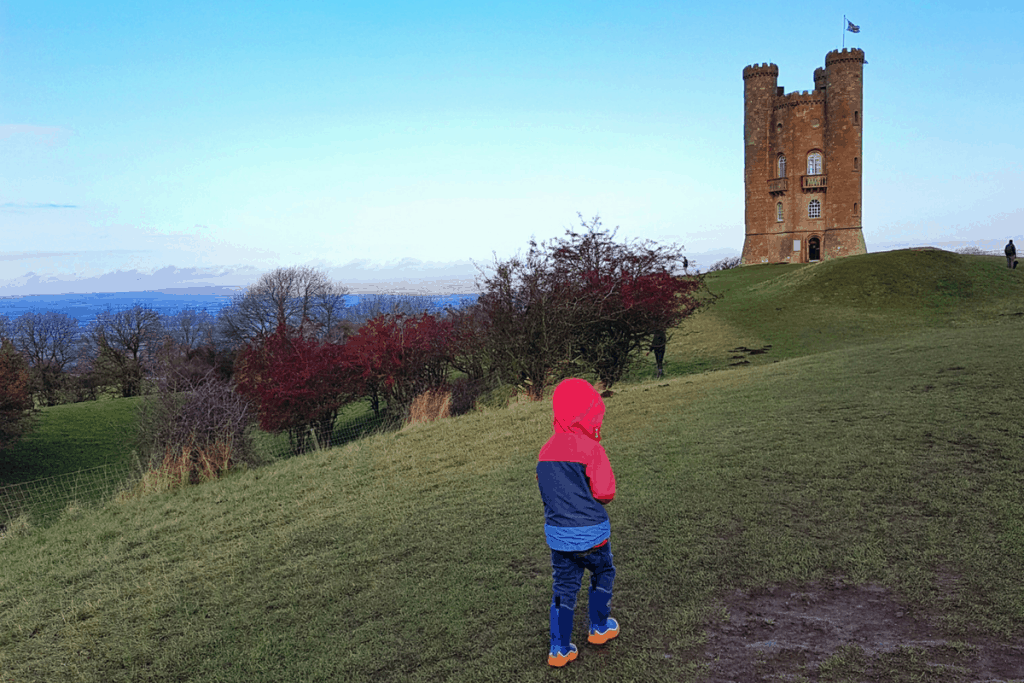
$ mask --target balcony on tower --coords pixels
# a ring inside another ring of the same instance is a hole
[[[770,194],[779,194],[788,190],[788,178],[784,177],[779,178],[771,179],[767,180],[768,186],[768,190]]]
[[[827,176],[822,174],[818,175],[808,175],[802,176],[802,188],[805,190],[825,190],[827,185],[826,180]]]

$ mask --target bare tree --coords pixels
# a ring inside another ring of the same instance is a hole
[[[142,388],[142,378],[154,359],[163,331],[159,313],[147,306],[136,304],[129,308],[113,311],[109,308],[98,314],[89,332],[94,352],[92,367],[105,381],[118,387],[123,397],[140,395]]]
[[[547,258],[536,249],[531,249],[525,260],[516,256],[505,262],[496,262],[495,275],[483,277],[483,292],[477,300],[478,314],[488,321],[487,343],[491,369],[504,382],[525,387],[528,395],[535,400],[542,398],[545,386],[565,376],[567,360],[571,359],[574,339],[573,288],[566,286],[564,275],[553,270]]]
[[[193,352],[202,345],[213,343],[216,319],[206,309],[199,309],[189,306],[172,315],[162,317],[162,324],[166,334],[183,353]]]
[[[324,273],[308,267],[290,267],[277,269],[262,276],[256,283],[234,298],[229,306],[221,310],[219,322],[223,336],[236,346],[241,346],[270,336],[281,322],[296,328],[302,327],[304,333],[323,339],[330,335],[344,319],[344,297],[348,292],[347,288],[330,280]]]
[[[380,315],[400,315],[415,316],[428,311],[429,303],[425,297],[387,293],[378,293],[369,295],[360,296],[356,304],[347,308],[345,313],[347,320],[359,325]]]
[[[81,333],[78,321],[66,313],[48,311],[44,313],[26,312],[13,321],[16,332],[16,346],[32,367],[51,367],[58,372],[62,372],[76,361],[78,353],[77,343]]]
[[[0,315],[0,339],[9,339],[13,341],[14,335],[14,320],[6,315]]]
[[[80,328],[77,319],[65,313],[49,311],[44,313],[26,312],[14,321],[16,347],[29,364],[32,391],[43,405],[55,405],[60,402],[60,395],[66,387],[65,371],[77,362],[79,351]]]
[[[156,352],[156,361],[152,369],[158,380],[169,380],[176,388],[186,376],[191,380],[207,376],[210,369],[216,364],[215,333],[216,319],[204,309],[187,307],[174,314],[161,316],[163,334]]]

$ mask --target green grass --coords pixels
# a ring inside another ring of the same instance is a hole
[[[307,680],[398,681],[690,681],[702,668],[703,622],[720,611],[720,598],[731,589],[835,576],[888,586],[920,610],[936,610],[949,630],[1019,637],[1024,627],[1024,461],[1020,314],[1020,274],[994,271],[983,257],[963,259],[961,275],[928,274],[917,252],[901,252],[907,276],[883,286],[877,274],[858,284],[826,280],[845,262],[894,256],[872,255],[806,266],[761,266],[720,273],[708,279],[727,296],[678,331],[668,349],[672,368],[726,369],[616,386],[601,434],[619,482],[616,500],[609,505],[617,577],[613,610],[624,631],[601,654],[580,635],[587,596],[583,591],[576,611],[580,659],[559,672],[545,665],[551,574],[534,471],[538,451],[551,432],[548,401],[407,428],[185,489],[69,512],[58,525],[16,529],[0,542],[0,681],[284,681]],[[835,681],[865,666],[856,650],[837,652],[826,668]],[[772,347],[731,369],[730,349]],[[885,662],[896,673],[918,666],[908,651]],[[774,307],[794,308],[784,335]],[[956,593],[943,589],[940,577],[958,576]]]
[[[42,408],[32,430],[13,446],[0,455],[0,484],[10,484],[57,476],[109,464],[126,463],[130,456],[123,447],[120,431],[134,420],[136,407],[140,397],[125,399],[94,401]]]
[[[927,330],[1017,323],[1024,314],[1024,271],[1008,271],[1001,257],[965,256],[943,251],[914,251],[904,250],[837,259],[816,264],[753,266],[708,274],[709,288],[723,297],[710,308],[687,321],[675,332],[666,352],[666,368],[676,374],[697,370],[722,369],[743,359],[754,365],[891,339]],[[766,355],[730,351],[738,347],[758,349],[772,344]]]

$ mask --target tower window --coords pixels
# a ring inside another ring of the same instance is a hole
[[[819,152],[814,152],[809,154],[807,160],[807,175],[820,175],[822,172],[822,156]]]
[[[859,160],[856,156],[855,158],[854,156],[853,165],[854,170],[858,170],[859,168]]]
[[[855,110],[854,113],[854,123],[855,125],[859,123],[859,111]]]
[[[778,157],[778,178],[786,177],[786,159],[784,155],[780,154]]]
[[[820,218],[821,205],[819,200],[815,199],[809,202],[808,207],[808,218]]]
[[[783,204],[780,202],[776,204],[777,222],[783,222]]]
[[[853,211],[854,215],[859,215],[858,212],[858,203],[855,202],[853,206]]]

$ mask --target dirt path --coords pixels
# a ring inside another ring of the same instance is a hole
[[[782,586],[751,592],[735,591],[722,601],[729,620],[719,619],[707,625],[708,640],[704,654],[711,670],[701,683],[752,683],[756,681],[884,681],[923,680],[956,683],[965,682],[1024,681],[1024,636],[1007,643],[986,637],[947,638],[923,615],[906,610],[888,589],[872,585],[849,586],[838,580],[800,586]]]

